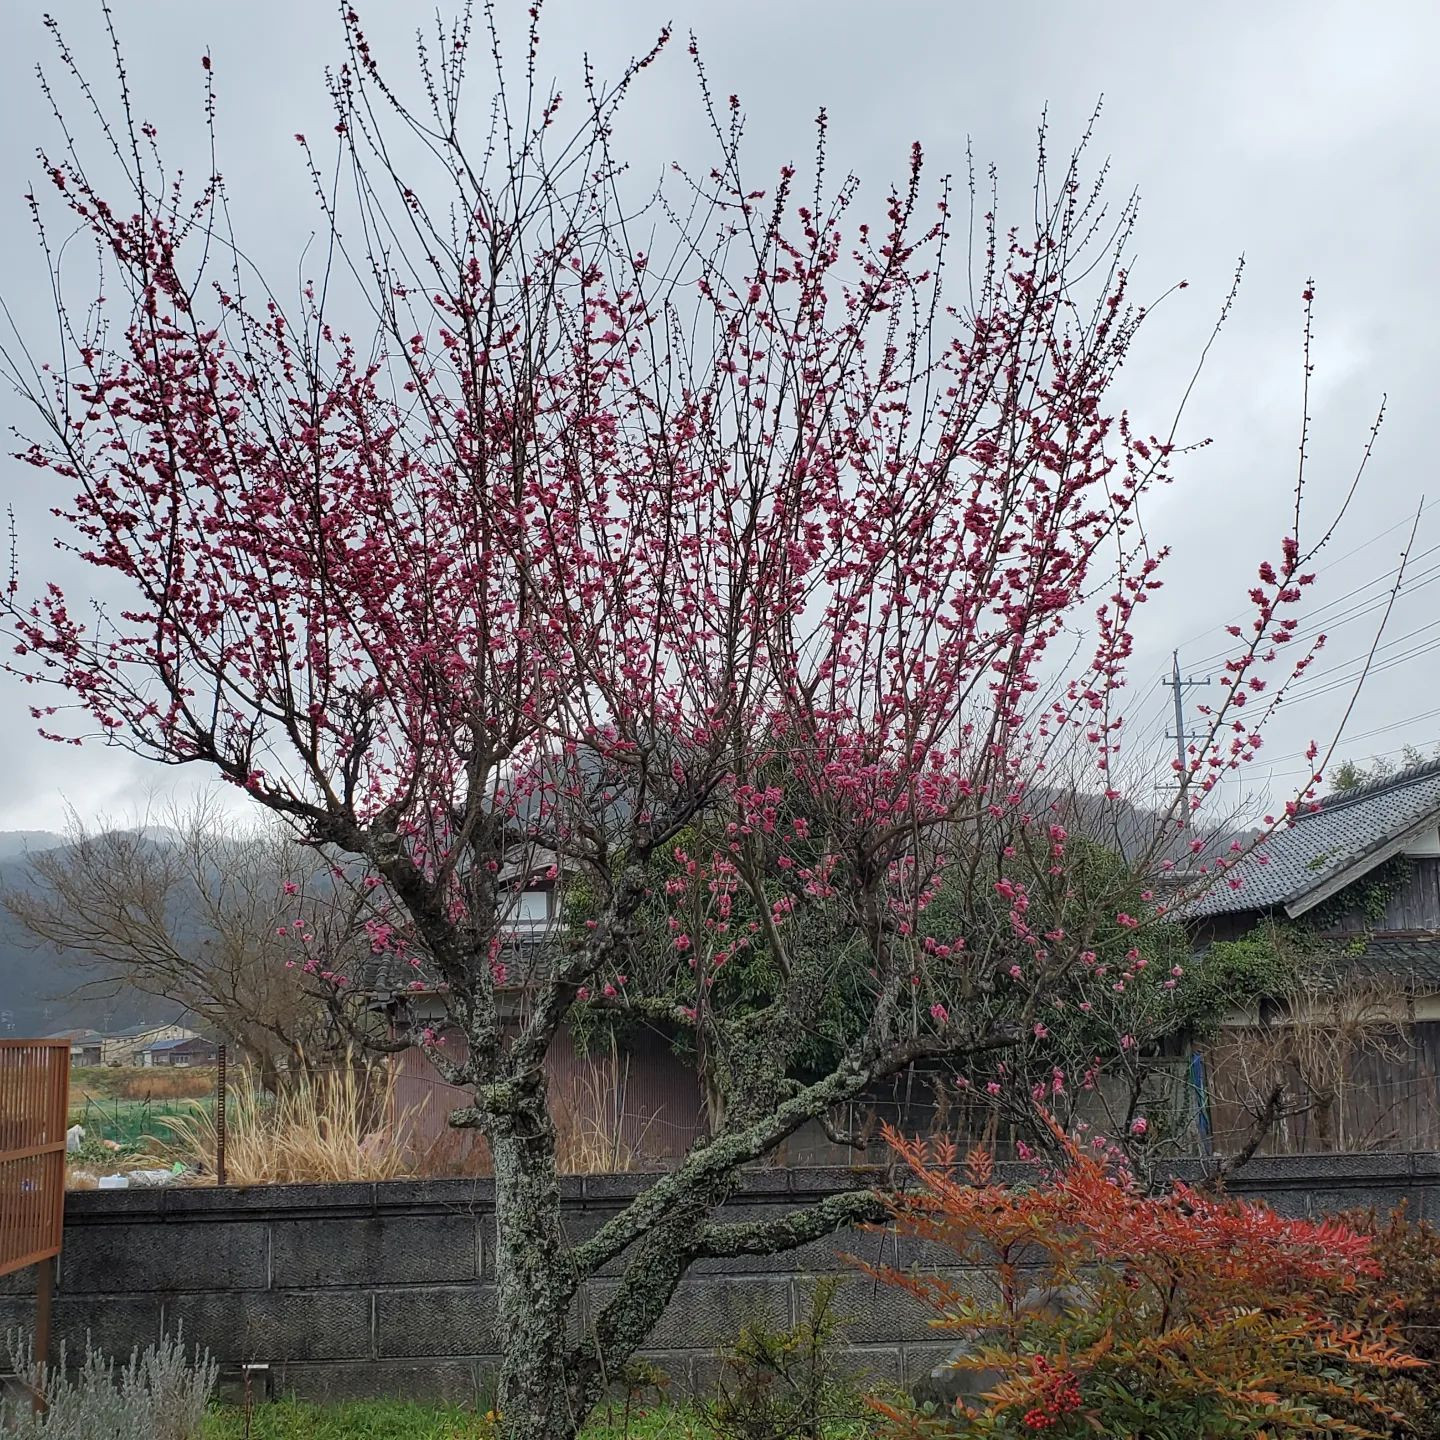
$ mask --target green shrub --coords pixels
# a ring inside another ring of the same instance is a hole
[[[837,1349],[843,1337],[844,1319],[836,1309],[838,1277],[820,1277],[811,1288],[808,1305],[797,1326],[777,1330],[757,1321],[744,1326],[735,1344],[722,1353],[723,1364],[715,1396],[701,1408],[701,1418],[720,1440],[825,1440],[830,1437],[871,1433],[870,1411],[856,1381],[837,1364]]]

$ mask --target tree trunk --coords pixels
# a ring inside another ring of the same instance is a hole
[[[572,1411],[567,1373],[568,1321],[575,1285],[566,1268],[553,1128],[542,1095],[486,1125],[494,1161],[496,1221],[497,1326],[501,1359],[498,1406],[505,1440],[572,1440],[585,1417]]]
[[[708,1134],[712,1137],[718,1136],[724,1129],[726,1118],[726,1103],[724,1091],[716,1079],[707,1067],[702,1070],[700,1075],[703,1105],[705,1114]]]
[[[278,1094],[281,1082],[278,1066],[273,1052],[266,1048],[253,1047],[250,1057],[258,1083],[265,1093],[273,1097]]]

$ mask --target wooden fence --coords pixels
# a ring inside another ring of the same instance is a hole
[[[60,1250],[63,1216],[70,1046],[67,1040],[0,1040],[0,1275],[54,1259]]]
[[[1226,1029],[1206,1050],[1209,1098],[1216,1146],[1224,1151],[1239,1148],[1252,1133],[1266,1098],[1276,1084],[1283,1084],[1284,1101],[1258,1148],[1260,1155],[1310,1155],[1330,1153],[1432,1152],[1440,1149],[1440,1021],[1419,1021],[1379,1037],[1367,1048],[1335,1042],[1316,1045],[1286,1044],[1286,1030]]]

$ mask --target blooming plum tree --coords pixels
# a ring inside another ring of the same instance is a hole
[[[537,6],[519,88],[510,87],[491,25],[498,97],[477,136],[460,117],[473,36],[469,11],[418,57],[424,100],[412,106],[345,7],[345,59],[332,73],[336,166],[297,136],[325,225],[315,276],[289,305],[249,267],[219,172],[189,188],[170,173],[123,85],[113,125],[55,32],[127,187],[122,204],[105,198],[71,137],[44,164],[57,201],[98,246],[104,303],[80,305],[37,198],[34,217],[56,267],[64,362],[36,371],[7,356],[40,421],[28,459],[71,540],[116,603],[91,612],[57,584],[6,590],[13,670],[61,693],[33,713],[60,744],[92,734],[163,763],[208,768],[290,823],[298,839],[361,868],[376,899],[370,942],[439,987],[464,1049],[417,1041],[472,1099],[452,1120],[485,1134],[495,1162],[501,1406],[510,1435],[568,1437],[650,1331],[693,1261],[795,1247],[885,1208],[867,1189],[757,1225],[716,1218],[742,1174],[801,1127],[913,1063],[1007,1047],[1090,962],[1089,922],[1050,903],[1036,929],[1016,847],[1064,880],[1066,826],[1028,801],[1062,752],[1110,791],[1135,611],[1160,581],[1137,507],[1177,459],[1174,424],[1152,436],[1106,399],[1149,309],[1132,301],[1124,261],[1135,205],[1110,210],[1076,154],[1057,176],[1041,166],[1023,225],[1004,229],[983,189],[928,182],[919,145],[874,218],[860,221],[857,182],[827,177],[824,115],[812,179],[786,165],[765,190],[742,178],[740,103],[714,99],[694,43],[689,50],[715,149],[712,169],[674,170],[647,202],[610,149],[618,107],[667,48],[668,33],[608,88],[588,74],[577,121],[535,81]],[[711,1134],[593,1234],[565,1243],[544,1057],[577,1005],[618,1001],[737,1057]],[[1314,546],[1289,533],[1252,588],[1253,612],[1190,759],[1192,804],[1257,749],[1266,704],[1312,651],[1282,660]],[[588,886],[586,924],[523,963],[505,943],[506,875],[541,854]],[[854,947],[865,1020],[814,1074],[792,1066],[827,982],[816,927]],[[623,957],[658,895],[673,975],[633,985]],[[759,978],[739,1019],[725,1015],[726,975],[742,965]],[[955,929],[941,938],[920,922],[943,876]],[[572,1321],[591,1277],[617,1267],[579,1329]],[[214,117],[210,56],[199,70]]]

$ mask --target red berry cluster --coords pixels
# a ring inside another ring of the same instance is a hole
[[[1040,1382],[1037,1396],[1038,1402],[1023,1414],[1022,1423],[1028,1429],[1036,1431],[1045,1430],[1055,1426],[1064,1416],[1077,1410],[1082,1403],[1077,1376],[1070,1369],[1053,1367],[1043,1356],[1035,1356],[1031,1363],[1032,1372]]]

